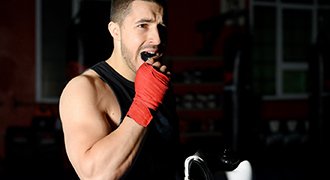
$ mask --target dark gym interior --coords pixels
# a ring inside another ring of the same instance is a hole
[[[329,53],[330,41],[330,0],[209,0],[199,1],[177,0],[168,0],[168,46],[165,58],[172,71],[180,126],[180,140],[186,157],[192,154],[201,146],[217,147],[226,144],[251,162],[254,180],[296,180],[318,179],[326,175],[329,143],[330,97],[330,61]],[[59,1],[37,0],[5,0],[0,3],[0,180],[23,179],[60,179],[71,180],[78,179],[66,156],[60,118],[58,112],[58,100],[62,89],[67,81],[95,63],[107,59],[110,55],[112,47],[112,40],[107,28],[109,20],[110,0],[81,0]]]

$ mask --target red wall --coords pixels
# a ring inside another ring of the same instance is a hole
[[[4,138],[6,127],[13,125],[27,125],[30,121],[33,115],[34,110],[35,90],[35,10],[35,0],[2,0],[0,7],[0,77],[0,158],[3,158],[4,152]]]
[[[219,0],[209,0],[201,2],[202,1],[192,1],[175,0],[171,1],[168,1],[169,8],[168,37],[168,51],[167,55],[172,56],[190,56],[195,55],[200,50],[202,43],[202,34],[197,31],[197,23],[212,17],[220,14],[220,7]]]

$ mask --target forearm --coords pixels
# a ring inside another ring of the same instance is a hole
[[[120,126],[114,131],[94,144],[91,148],[86,151],[78,164],[77,170],[78,174],[81,179],[119,179],[126,171],[130,166],[140,146],[145,133],[146,129],[131,119],[126,117]]]

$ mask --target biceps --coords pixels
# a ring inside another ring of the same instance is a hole
[[[89,150],[99,141],[110,133],[109,131],[109,127],[104,118],[100,115],[90,114],[86,113],[82,113],[79,115],[75,116],[75,118],[63,120],[63,130],[65,141],[65,145],[67,153],[70,159],[71,160],[75,159],[75,161],[79,159],[83,159],[83,157],[86,153]]]

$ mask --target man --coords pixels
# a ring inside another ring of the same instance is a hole
[[[164,4],[156,0],[113,0],[111,6],[111,18],[108,28],[110,33],[113,38],[114,48],[110,58],[97,64],[71,80],[64,89],[60,98],[60,114],[64,135],[66,151],[70,161],[80,179],[132,179],[141,180],[152,179],[156,180],[167,179],[175,179],[177,171],[183,166],[178,155],[178,126],[175,111],[175,102],[171,92],[170,73],[167,67],[162,62],[160,57],[164,50],[164,40],[162,34],[165,27],[164,16]],[[140,54],[147,51],[146,63]]]

